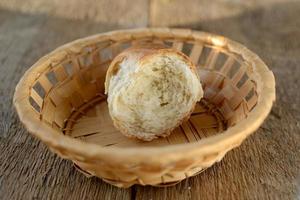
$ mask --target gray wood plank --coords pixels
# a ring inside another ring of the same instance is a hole
[[[89,35],[122,27],[86,21],[78,21],[47,17],[42,15],[33,15],[23,14],[0,10],[0,78],[1,82],[0,87],[0,167],[0,199],[130,199],[131,193],[131,189],[119,189],[103,182],[96,178],[88,179],[74,169],[71,162],[62,159],[49,151],[46,146],[28,134],[27,132],[19,122],[16,114],[12,106],[12,97],[15,86],[25,70],[42,56],[57,47],[69,41]]]
[[[40,57],[56,47],[74,39],[96,33],[131,26],[129,25],[115,25],[124,23],[100,22],[96,23],[89,20],[70,20],[34,14],[24,14],[0,9],[0,163],[0,199],[134,199],[295,199],[299,198],[300,176],[300,95],[299,91],[300,59],[300,20],[298,16],[300,12],[300,2],[274,3],[270,0],[262,5],[252,5],[255,1],[247,1],[249,5],[241,6],[243,12],[238,12],[233,15],[229,13],[220,17],[215,17],[216,13],[207,8],[207,18],[200,17],[198,12],[187,12],[189,8],[199,9],[203,1],[199,1],[195,4],[185,3],[175,0],[170,2],[174,4],[180,2],[184,13],[170,9],[165,9],[169,1],[155,1],[164,5],[157,4],[156,9],[151,15],[152,25],[180,26],[219,33],[241,42],[258,54],[274,72],[277,84],[277,100],[268,119],[258,131],[243,143],[241,147],[230,152],[222,161],[198,176],[188,179],[173,187],[164,188],[144,187],[139,186],[128,189],[119,189],[109,185],[96,178],[88,179],[72,168],[71,162],[63,160],[49,151],[44,145],[29,135],[19,122],[11,103],[14,88],[24,71]],[[222,3],[224,9],[228,6]],[[234,7],[234,2],[229,5]]]
[[[217,19],[204,20],[198,16],[198,21],[189,24],[185,23],[185,27],[221,34],[241,42],[258,54],[274,72],[276,80],[277,99],[270,115],[260,129],[243,143],[241,147],[228,153],[223,160],[201,174],[197,176],[184,181],[174,187],[162,189],[147,187],[137,187],[136,199],[298,199],[300,194],[300,127],[299,123],[300,115],[300,95],[299,91],[300,83],[299,79],[300,73],[300,18],[296,17],[300,12],[300,1],[291,3],[268,4],[264,7],[259,7],[234,16]],[[176,19],[159,18],[157,23],[182,27],[180,23],[176,25]],[[175,0],[169,4],[180,2]],[[182,16],[178,13],[174,18]],[[197,19],[197,15],[190,18]],[[190,11],[186,16],[192,15]],[[158,16],[160,11],[155,11]]]

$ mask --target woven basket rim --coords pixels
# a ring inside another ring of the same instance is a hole
[[[122,160],[130,158],[133,161],[141,160],[147,156],[147,161],[151,162],[160,160],[160,155],[164,155],[164,160],[177,159],[186,157],[190,154],[205,152],[216,151],[224,148],[244,139],[249,135],[258,129],[260,125],[268,115],[275,100],[275,82],[274,75],[257,55],[239,43],[222,36],[204,32],[187,29],[155,28],[142,28],[138,29],[118,30],[94,35],[68,43],[54,50],[40,59],[28,69],[19,82],[16,87],[13,102],[21,122],[23,123],[28,131],[35,136],[51,147],[66,151],[92,159],[100,156],[111,160],[111,157]],[[156,147],[103,147],[99,145],[88,143],[62,134],[45,124],[41,123],[37,117],[32,117],[37,114],[29,108],[28,91],[31,87],[30,83],[52,62],[58,59],[68,55],[69,52],[78,52],[87,45],[92,43],[106,40],[117,41],[132,37],[133,34],[136,38],[140,35],[169,37],[173,36],[184,39],[199,39],[213,45],[220,46],[241,55],[245,61],[254,66],[254,70],[261,85],[259,98],[257,104],[251,112],[249,112],[248,117],[244,119],[220,134],[206,138],[194,143],[169,145]]]

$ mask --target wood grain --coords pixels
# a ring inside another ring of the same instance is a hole
[[[26,69],[40,57],[46,53],[62,44],[77,38],[100,32],[127,27],[109,23],[96,23],[91,21],[69,20],[35,14],[24,14],[0,9],[0,138],[0,199],[150,199],[298,199],[300,192],[300,95],[299,91],[300,59],[300,6],[300,1],[289,2],[285,3],[270,3],[244,10],[238,14],[206,19],[198,18],[192,12],[188,13],[193,16],[193,21],[188,22],[176,23],[176,15],[174,19],[152,18],[163,21],[162,25],[180,26],[213,32],[221,34],[243,43],[260,56],[274,72],[277,85],[277,100],[270,115],[261,128],[238,148],[228,153],[224,159],[198,176],[188,179],[173,187],[159,188],[135,186],[129,189],[119,189],[109,185],[96,178],[87,179],[73,168],[70,162],[61,159],[49,151],[44,145],[28,134],[19,122],[11,103],[14,87]],[[165,10],[155,10],[157,16]],[[157,25],[162,22],[152,22]]]
[[[29,15],[0,10],[0,78],[1,82],[0,87],[1,98],[0,109],[0,199],[91,199],[130,199],[131,194],[131,190],[122,190],[105,183],[96,178],[88,179],[74,169],[71,162],[63,160],[51,152],[41,143],[26,132],[23,126],[19,123],[18,118],[12,106],[12,99],[14,88],[20,78],[26,69],[44,54],[57,47],[69,41],[99,32],[107,31],[120,27],[84,21],[76,21],[55,18],[51,18],[41,15]]]
[[[277,86],[276,102],[270,115],[261,128],[238,148],[227,154],[221,162],[208,169],[204,173],[184,181],[174,187],[161,189],[148,187],[138,187],[136,198],[141,199],[298,199],[300,194],[300,127],[299,123],[300,115],[300,93],[298,92],[300,85],[299,77],[300,73],[299,63],[300,59],[300,19],[295,17],[300,11],[300,2],[268,3],[264,6],[258,6],[254,8],[232,16],[214,19],[208,14],[206,21],[189,12],[183,12],[177,15],[172,15],[172,19],[167,19],[165,7],[157,5],[153,24],[184,27],[213,32],[235,39],[244,44],[259,55],[274,72]],[[175,7],[185,7],[196,10],[201,10],[200,6],[192,6],[177,0],[169,2]],[[196,20],[189,23],[190,19]],[[197,1],[200,5],[203,1]],[[203,5],[202,10],[207,8]],[[155,3],[163,3],[159,1]]]

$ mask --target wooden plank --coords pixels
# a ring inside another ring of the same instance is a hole
[[[26,69],[42,56],[62,44],[83,36],[105,31],[111,30],[112,27],[87,22],[61,19],[57,18],[49,18],[44,16],[23,14],[2,10],[0,10],[0,90],[0,166],[0,199],[101,199],[130,199],[131,195],[131,189],[120,189],[105,183],[99,179],[95,178],[88,179],[80,173],[75,170],[71,162],[60,158],[49,150],[46,146],[30,135],[26,131],[19,121],[12,105],[12,99],[14,88]],[[79,31],[78,26],[81,27]]]
[[[19,122],[18,118],[11,105],[13,90],[19,79],[27,68],[43,55],[58,46],[73,39],[99,32],[120,28],[119,26],[96,23],[87,20],[83,21],[69,20],[57,18],[48,18],[42,15],[30,15],[0,10],[0,145],[0,199],[173,199],[295,199],[299,198],[300,156],[300,137],[299,133],[300,107],[299,78],[300,47],[299,23],[300,3],[287,1],[283,3],[270,4],[251,11],[256,1],[236,1],[238,5],[233,2],[221,4],[221,8],[231,8],[226,10],[235,14],[224,17],[224,15],[216,17],[219,11],[203,5],[208,5],[218,9],[217,2],[207,1],[189,1],[182,7],[178,7],[177,0],[173,1],[160,1],[169,7],[181,8],[187,13],[184,17],[180,11],[175,15],[169,10],[164,10],[164,16],[172,18],[170,22],[162,17],[160,25],[181,25],[225,35],[244,44],[251,49],[259,54],[274,72],[277,84],[277,101],[268,118],[259,130],[243,143],[241,147],[228,153],[224,159],[198,176],[186,180],[175,186],[166,188],[143,187],[139,186],[128,189],[119,189],[109,185],[96,178],[88,179],[73,169],[69,161],[63,160],[51,152],[35,138],[31,137]],[[202,14],[197,16],[192,12],[186,12],[190,4]],[[249,11],[235,13],[241,3]],[[183,21],[190,14],[192,20]],[[272,2],[268,0],[264,4]]]
[[[300,20],[297,16],[300,11],[300,3],[285,1],[281,3],[274,3],[270,0],[257,2],[247,0],[247,7],[257,7],[260,3],[268,6],[243,12],[242,6],[246,1],[239,1],[228,3],[215,2],[203,0],[196,1],[190,0],[181,0],[165,1],[153,0],[155,9],[151,17],[153,26],[182,26],[222,34],[242,43],[258,54],[269,66],[275,74],[277,86],[277,91],[276,103],[269,117],[258,131],[247,139],[240,147],[228,153],[223,160],[197,176],[184,181],[173,187],[165,188],[137,187],[136,199],[199,199],[203,200],[208,199],[295,199],[299,198],[300,187],[299,183],[300,171],[300,127],[296,125],[300,118],[300,102],[299,83],[300,41],[299,26],[295,28],[294,24],[300,24]],[[268,23],[275,19],[281,19],[276,25]],[[278,30],[284,30],[284,40]],[[238,16],[232,13],[240,9]],[[234,7],[235,11],[228,12]],[[250,30],[249,27],[258,27]],[[230,68],[225,67],[224,71]],[[227,66],[231,66],[229,61]]]

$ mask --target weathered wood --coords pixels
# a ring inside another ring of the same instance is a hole
[[[153,24],[185,27],[222,34],[242,43],[258,54],[274,72],[277,85],[277,99],[270,115],[261,128],[244,142],[241,147],[228,153],[222,161],[198,176],[186,180],[176,186],[162,189],[147,187],[137,187],[136,199],[298,199],[300,194],[300,127],[299,123],[300,115],[300,95],[299,91],[300,83],[299,79],[300,73],[299,63],[300,59],[300,20],[297,16],[300,11],[300,1],[291,3],[268,4],[264,7],[259,7],[234,16],[217,19],[202,20],[189,12],[182,12],[169,18],[161,16],[166,16],[164,7],[157,4]],[[179,1],[169,1],[169,5],[177,3],[176,8],[180,8]],[[191,10],[206,9],[189,5]],[[188,19],[197,19],[192,23],[188,23]],[[185,10],[186,2],[182,6],[180,10]],[[165,3],[157,1],[156,3]]]
[[[194,19],[190,21],[184,21],[183,13],[172,11],[168,11],[172,19],[161,17],[151,17],[153,25],[159,25],[182,26],[222,34],[243,43],[259,55],[274,72],[277,84],[277,100],[269,117],[260,129],[243,143],[241,147],[228,153],[224,159],[198,176],[188,179],[173,187],[165,188],[142,187],[138,186],[127,189],[121,189],[111,186],[96,178],[88,179],[76,171],[70,162],[61,159],[49,151],[45,146],[36,139],[30,136],[19,122],[12,105],[13,90],[19,79],[27,68],[43,55],[58,46],[74,39],[96,33],[121,28],[111,23],[97,23],[85,20],[69,20],[35,14],[22,14],[4,10],[0,10],[0,158],[0,199],[131,199],[251,199],[299,199],[300,183],[300,95],[299,91],[300,59],[300,2],[274,3],[269,3],[258,7],[254,6],[233,15],[226,15],[219,17],[209,17],[205,19],[197,17],[197,12],[184,12]],[[155,15],[159,16],[165,9],[157,3]],[[166,4],[170,2],[174,4],[180,2],[175,0],[155,2]],[[194,4],[180,4],[186,6],[197,7],[199,3]]]
[[[0,111],[0,199],[111,199],[130,199],[131,189],[119,189],[103,182],[99,179],[94,178],[88,179],[74,169],[71,162],[62,159],[49,151],[46,146],[28,134],[24,128],[19,122],[18,118],[12,106],[12,99],[14,88],[24,71],[39,58],[56,47],[74,39],[104,31],[108,31],[120,27],[101,24],[90,23],[86,21],[76,22],[69,20],[51,18],[41,15],[29,15],[16,13],[0,10],[0,81],[1,79],[0,89],[1,96]]]

